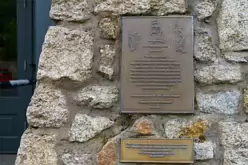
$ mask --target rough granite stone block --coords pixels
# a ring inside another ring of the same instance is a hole
[[[70,21],[83,22],[89,19],[90,19],[90,12],[89,7],[87,0],[52,0],[52,4],[50,12],[50,17],[55,20],[65,20]]]
[[[196,95],[196,98],[197,102],[200,112],[209,113],[219,113],[233,115],[231,114],[236,114],[238,113],[239,105],[240,100],[242,95],[240,90],[235,89],[231,89],[227,91],[221,91],[209,93],[198,91]]]
[[[214,45],[213,44],[212,38],[208,32],[200,30],[199,30],[195,32],[195,37],[194,54],[195,58],[200,61],[207,62],[209,61],[212,62],[216,60],[216,49]]]
[[[120,0],[108,0],[104,1],[99,1],[97,2],[97,6],[95,8],[95,12],[98,13],[110,12],[114,15],[133,14],[150,13],[152,10],[154,15],[164,15],[172,13],[185,13],[187,9],[187,5],[185,0],[169,0],[171,1],[165,0],[124,0],[126,1]]]
[[[196,6],[196,11],[198,20],[203,21],[209,22],[208,21],[208,20],[212,15],[215,10],[215,6],[213,2],[211,1],[204,1],[200,3]]]
[[[93,155],[89,154],[78,154],[66,153],[68,154],[64,154],[61,159],[62,159],[63,163],[66,165],[95,165],[94,161],[93,160]]]
[[[57,165],[58,159],[57,160],[57,155],[55,149],[56,136],[54,135],[36,135],[29,129],[25,131],[26,132],[22,135],[21,144],[17,154],[17,158],[15,164],[16,165]]]
[[[224,63],[215,63],[215,64],[204,66],[203,66],[195,71],[195,80],[201,83],[205,84],[224,83],[236,83],[242,80],[243,79],[240,65],[236,64]]]
[[[118,100],[118,90],[116,86],[100,86],[94,85],[96,86],[89,86],[84,88],[76,93],[74,97],[74,101],[79,105],[86,105],[92,108],[99,109],[108,109],[112,107]]]
[[[72,126],[69,132],[69,139],[72,143],[74,141],[81,142],[85,142],[92,138],[104,130],[108,128],[114,124],[114,122],[104,117],[92,117],[85,114],[77,114],[72,124]]]
[[[114,73],[113,64],[115,60],[116,53],[116,49],[111,45],[104,45],[104,46],[100,48],[100,59],[98,71],[110,80],[112,80],[113,75]]]
[[[248,48],[248,19],[247,21],[248,13],[248,9],[247,11],[248,5],[247,0],[223,0],[218,19],[217,18],[218,27],[220,42],[220,48],[224,51],[236,51],[247,50]]]
[[[27,109],[27,119],[29,124],[34,127],[60,127],[66,122],[68,118],[69,112],[67,109],[66,102],[66,98],[62,92],[61,89],[58,89],[53,85],[49,83],[45,83],[39,82],[35,90],[34,94],[30,103]]]
[[[205,142],[203,143],[194,143],[195,161],[196,160],[206,160],[213,159],[214,157],[214,147],[212,142]]]
[[[219,123],[222,136],[221,134],[221,142],[225,149],[226,148],[241,148],[248,149],[248,135],[247,137],[248,131],[248,123],[244,123],[230,122],[223,122]]]
[[[45,78],[53,80],[60,80],[66,78],[70,80],[75,81],[82,83],[88,80],[92,77],[92,73],[91,68],[92,70],[93,50],[93,38],[90,32],[87,32],[79,30],[71,30],[67,28],[61,27],[55,26],[57,27],[50,27],[46,35],[40,59],[38,71],[38,79],[45,79]]]

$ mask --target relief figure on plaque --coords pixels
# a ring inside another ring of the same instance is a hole
[[[143,46],[143,48],[149,49],[148,50],[149,55],[154,54],[160,54],[162,53],[164,48],[169,48],[169,46],[165,44],[168,42],[164,39],[163,30],[162,26],[161,25],[158,20],[152,20],[150,26],[150,36],[148,41],[148,45]]]
[[[153,20],[151,23],[151,32],[150,33],[152,37],[154,35],[161,36],[163,35],[163,30],[160,23],[159,24],[158,20]]]
[[[129,33],[128,36],[128,45],[131,52],[137,51],[136,50],[138,47],[140,43],[141,37],[141,35],[139,33],[135,32],[131,33]]]
[[[178,52],[182,54],[188,53],[184,50],[185,48],[185,37],[183,33],[183,30],[185,30],[181,27],[179,25],[176,21],[174,25],[175,27],[175,42],[176,52]]]

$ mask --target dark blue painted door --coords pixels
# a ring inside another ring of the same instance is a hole
[[[0,0],[0,21],[1,19],[0,28],[0,81],[6,81],[10,79],[30,79],[34,78],[34,69],[32,65],[30,65],[34,62],[33,51],[33,21],[33,4],[31,0]],[[0,88],[0,153],[16,153],[19,146],[21,136],[26,128],[26,109],[30,101],[33,91],[33,86],[25,86],[27,87],[11,88]]]
[[[35,45],[35,62],[38,63],[40,54],[41,53],[42,45],[44,41],[44,38],[49,26],[54,25],[54,22],[50,19],[49,14],[50,9],[52,0],[36,0],[34,6],[35,9],[33,10],[35,11],[34,15],[35,19],[34,18],[34,23],[35,29],[34,27]]]
[[[10,79],[32,79],[36,77],[36,71],[41,51],[43,41],[48,27],[53,24],[49,17],[49,12],[51,4],[51,0],[0,0],[0,77],[0,81],[6,81]],[[34,86],[26,86],[13,89],[11,88],[0,88],[0,153],[16,153],[20,143],[21,136],[27,127],[26,116],[26,109],[29,103],[34,90]]]

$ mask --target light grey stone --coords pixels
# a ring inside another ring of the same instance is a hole
[[[115,61],[116,50],[113,46],[109,45],[107,45],[103,46],[100,50],[100,59],[98,71],[104,75],[109,79],[111,80],[114,72],[113,67],[114,59]]]
[[[231,89],[227,91],[222,91],[210,93],[206,93],[204,92],[198,91],[196,95],[196,98],[200,112],[209,113],[214,113],[233,114],[238,114],[239,102],[242,95],[240,91],[236,89]]]
[[[56,152],[54,148],[55,147],[56,137],[55,135],[37,135],[33,134],[31,130],[26,130],[21,139],[20,148],[19,146],[17,157],[15,163],[15,165],[57,165],[58,160]]]
[[[74,98],[75,101],[80,105],[87,105],[90,107],[98,109],[107,109],[112,107],[114,103],[116,103],[118,100],[118,90],[116,86],[89,86],[85,88],[84,88],[77,93]]]
[[[60,127],[67,121],[69,113],[67,109],[66,103],[66,99],[61,90],[56,88],[56,87],[49,83],[45,83],[39,82],[36,88],[31,101],[27,109],[27,119],[29,124],[34,127]]]
[[[203,21],[207,21],[208,18],[210,18],[215,10],[215,4],[214,6],[213,2],[209,1],[202,1],[204,2],[200,2],[196,7],[196,11],[198,20]]]
[[[202,31],[198,30],[195,35],[195,42],[194,51],[194,55],[196,59],[205,62],[212,61],[212,62],[216,60],[216,49],[213,44],[212,39],[212,37],[206,31]]]
[[[55,20],[61,20],[74,21],[78,21],[82,22],[90,18],[90,15],[89,6],[87,2],[87,0],[69,0],[71,1],[65,0],[52,0],[52,4],[50,12],[50,17]]]
[[[104,45],[104,46],[100,48],[100,65],[111,66],[113,64],[116,53],[116,49],[113,46],[109,45]]]
[[[118,18],[114,19],[110,18],[104,18],[99,21],[99,25],[98,25],[101,30],[103,38],[112,39],[116,39],[117,37],[117,35],[120,30],[119,21],[118,23]]]
[[[247,165],[248,163],[248,149],[228,149],[224,151],[224,160],[223,164],[226,165]]]
[[[224,57],[227,61],[234,62],[247,63],[248,61],[248,52],[226,52],[225,54],[224,52]]]
[[[187,4],[186,0],[151,0],[151,8],[154,12],[155,10],[154,14],[159,15],[165,15],[173,13],[185,13],[187,10]]]
[[[199,69],[198,68],[195,72],[195,78],[198,82],[206,84],[221,83],[225,82],[228,83],[236,83],[242,80],[242,76],[241,69],[240,65],[235,65],[227,63],[216,63],[208,66],[204,66]]]
[[[217,18],[218,27],[220,42],[220,49],[224,50],[225,51],[234,51],[247,50],[248,48],[248,19],[247,21],[248,13],[248,9],[247,11],[248,5],[247,0],[223,0],[218,19]]]
[[[82,83],[88,80],[92,77],[91,73],[93,56],[93,38],[90,32],[88,32],[77,30],[72,30],[62,27],[55,26],[57,27],[50,27],[46,35],[40,59],[38,71],[38,79],[42,79],[47,78],[53,80],[58,80],[66,78],[75,81]]]
[[[120,0],[105,0],[107,1],[103,1],[99,2],[95,8],[95,12],[97,13],[106,12],[110,12],[115,15],[131,14],[138,14],[145,13],[149,11],[151,7],[150,2],[150,0],[124,0],[126,1]]]
[[[243,124],[235,122],[222,122],[218,125],[220,125],[221,135],[221,142],[225,149],[226,148],[244,148],[248,149],[248,123],[243,123]]]
[[[92,117],[85,114],[77,114],[72,124],[72,126],[69,132],[69,140],[72,141],[85,142],[89,140],[95,136],[100,133],[104,130],[110,127],[114,124],[114,122],[104,117]]]
[[[247,137],[248,131],[248,123],[227,122],[221,122],[219,123],[221,134],[221,143],[224,148],[224,164],[227,165],[246,165],[248,162],[248,135]]]
[[[112,80],[113,79],[114,69],[111,67],[100,65],[98,69],[99,73],[100,73],[110,80]]]
[[[68,154],[64,154],[62,157],[62,160],[65,165],[94,165],[94,161],[93,160],[92,155],[88,154],[74,154],[66,153]]]
[[[185,13],[187,8],[186,1],[184,0],[124,0],[126,1],[120,0],[108,0],[104,1],[98,1],[97,5],[95,8],[95,12],[98,13],[105,12],[109,12],[115,15],[132,14],[138,14],[147,13],[151,11],[151,10],[154,11],[155,16],[156,15],[165,15],[171,13]]]
[[[187,126],[188,125],[188,121],[184,119],[172,119],[174,120],[169,120],[165,125],[165,134],[166,138],[172,139],[175,138],[179,138],[180,132],[182,129],[183,128]]]
[[[214,157],[214,147],[212,142],[205,142],[203,143],[194,143],[195,161],[196,160],[204,160],[213,159]]]

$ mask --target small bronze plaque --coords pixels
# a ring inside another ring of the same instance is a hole
[[[194,113],[194,82],[193,51],[193,26],[192,17],[187,16],[169,17],[156,17],[152,16],[136,17],[131,16],[129,17],[123,17],[122,22],[122,51],[121,86],[121,113]]]
[[[143,163],[193,163],[193,140],[191,139],[136,139],[123,139],[125,140],[121,140],[121,150],[120,161],[123,162],[127,162],[132,163],[136,162]]]

